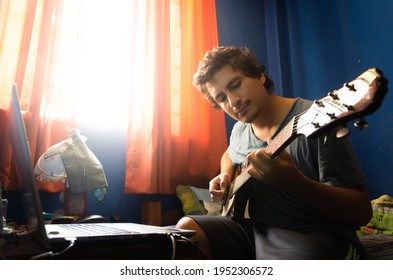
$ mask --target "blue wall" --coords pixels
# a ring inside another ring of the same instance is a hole
[[[392,62],[393,40],[391,33],[393,29],[393,0],[376,0],[371,2],[366,0],[267,0],[263,1],[253,0],[244,1],[230,0],[216,0],[219,37],[220,45],[245,45],[254,50],[268,69],[268,73],[276,83],[276,94],[288,96],[299,96],[313,100],[324,96],[330,91],[341,87],[344,82],[350,81],[369,68],[376,67],[381,69],[387,78],[393,79],[393,66]],[[362,131],[352,130],[351,137],[369,184],[369,191],[372,199],[386,193],[393,196],[391,185],[393,179],[393,171],[390,163],[393,159],[393,114],[390,108],[393,104],[391,93],[387,94],[379,111],[367,118],[370,125],[368,129]],[[227,119],[227,127],[229,132],[234,122]]]
[[[118,127],[103,127],[95,128],[86,124],[81,126],[82,134],[88,137],[87,145],[92,150],[103,165],[108,183],[107,196],[102,202],[98,202],[91,193],[89,195],[88,212],[102,215],[108,217],[112,215],[117,215],[121,217],[123,221],[134,222],[141,222],[141,211],[142,203],[148,201],[161,201],[163,211],[177,209],[181,207],[180,203],[175,195],[124,195],[125,167],[126,157],[125,153],[126,149],[126,136],[125,129]]]
[[[393,11],[393,1],[385,0],[368,1],[364,0],[349,0],[343,1],[337,0],[335,1],[286,1],[288,18],[291,23],[290,30],[290,42],[294,42],[291,53],[294,87],[299,95],[304,94],[310,98],[317,98],[315,93],[327,92],[354,78],[367,69],[374,67],[380,68],[388,79],[393,79],[393,66],[392,62],[393,38],[390,34],[393,29],[393,19],[390,15]],[[388,93],[380,109],[373,115],[367,118],[370,125],[368,129],[360,132],[353,129],[351,137],[369,183],[369,191],[372,198],[385,194],[393,195],[391,184],[393,177],[392,168],[389,164],[393,159],[393,149],[392,145],[393,133],[393,115],[390,109],[393,103],[392,93]]]

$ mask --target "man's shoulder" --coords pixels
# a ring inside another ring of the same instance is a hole
[[[296,111],[302,111],[300,112],[307,110],[312,105],[313,101],[306,99],[304,99],[300,97],[299,97],[297,98],[296,98],[294,103],[294,107]]]
[[[246,123],[238,121],[238,122],[235,123],[233,127],[233,131],[238,132],[242,132],[247,131],[251,129],[251,125],[250,123]]]

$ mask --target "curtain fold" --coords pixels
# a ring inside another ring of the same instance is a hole
[[[208,103],[200,93],[196,92],[192,85],[192,77],[197,68],[198,63],[206,51],[218,45],[215,4],[213,0],[193,1],[179,1],[180,23],[180,39],[178,48],[180,52],[180,61],[177,66],[172,60],[172,69],[170,65],[171,47],[176,48],[169,44],[170,32],[169,25],[168,2],[163,1],[162,7],[158,6],[156,12],[161,12],[156,22],[147,22],[160,28],[159,37],[148,38],[141,47],[147,50],[145,57],[154,57],[151,67],[146,73],[155,76],[152,80],[155,85],[140,85],[138,94],[151,95],[151,99],[145,99],[144,104],[138,104],[136,95],[130,101],[127,143],[125,193],[150,193],[173,194],[177,184],[187,184],[201,186],[207,186],[210,179],[218,173],[221,155],[227,147],[223,112],[213,111]],[[134,113],[139,110],[142,105],[145,118],[155,119],[151,127],[144,118],[142,126],[134,125],[134,120],[140,116]],[[146,115],[148,111],[152,113]]]
[[[33,164],[37,161],[40,155],[50,146],[67,137],[67,127],[72,126],[74,122],[55,121],[42,118],[43,112],[42,100],[46,98],[45,83],[49,72],[53,46],[55,42],[54,35],[56,28],[55,22],[57,9],[62,1],[51,1],[33,0],[31,1],[3,1],[1,7],[2,21],[5,23],[1,33],[0,58],[0,69],[7,69],[1,81],[1,101],[0,128],[1,134],[0,179],[4,187],[10,190],[17,190],[16,175],[12,160],[11,145],[9,141],[8,122],[8,106],[12,83],[16,82],[20,98],[21,105],[31,152]],[[64,190],[64,183],[39,183],[39,188],[44,191],[57,192]]]

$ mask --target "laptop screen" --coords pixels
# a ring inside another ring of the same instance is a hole
[[[42,245],[46,246],[48,245],[42,213],[41,203],[34,174],[29,144],[23,119],[20,108],[18,92],[15,84],[13,84],[9,112],[9,127],[11,139],[12,152],[16,165],[18,176],[18,181],[23,203],[29,230],[33,235]]]

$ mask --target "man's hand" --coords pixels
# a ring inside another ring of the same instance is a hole
[[[303,176],[292,159],[289,153],[284,150],[279,154],[277,158],[273,159],[262,149],[259,149],[249,154],[247,158],[250,164],[247,171],[251,176],[259,181],[276,186],[287,187],[295,180]]]
[[[230,184],[230,179],[228,175],[221,173],[211,180],[209,184],[209,191],[213,202],[221,202],[223,199],[224,194],[226,189]]]

